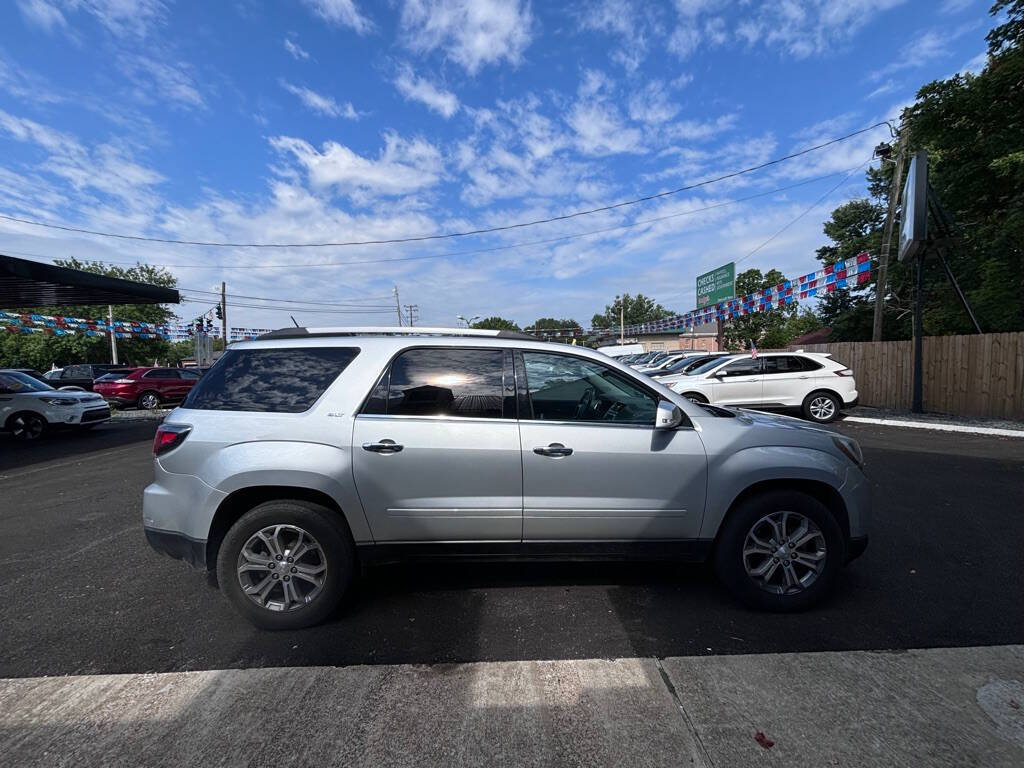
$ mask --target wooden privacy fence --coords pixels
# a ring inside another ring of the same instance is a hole
[[[965,416],[1024,419],[1024,332],[926,337],[923,341],[923,398],[924,410]],[[827,352],[854,371],[862,405],[898,409],[910,409],[912,399],[913,341],[845,342],[807,345],[799,347],[808,352]]]

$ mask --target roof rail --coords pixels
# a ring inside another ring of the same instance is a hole
[[[340,336],[445,336],[498,338],[541,341],[538,337],[516,331],[435,327],[357,326],[353,327],[286,327],[261,335],[257,339],[275,339]]]

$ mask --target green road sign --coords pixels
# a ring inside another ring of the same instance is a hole
[[[735,263],[729,263],[709,272],[698,276],[696,282],[697,307],[699,308],[718,303],[734,297],[735,269]]]

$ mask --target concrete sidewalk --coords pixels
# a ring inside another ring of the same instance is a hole
[[[897,652],[862,652],[641,659],[513,662],[426,666],[303,667],[178,673],[0,680],[0,756],[11,766],[382,766],[402,765],[733,766],[1022,766],[1024,761],[1024,645]],[[754,738],[759,730],[775,744],[768,749]]]

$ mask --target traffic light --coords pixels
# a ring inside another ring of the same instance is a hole
[[[216,317],[219,321],[223,319],[223,314],[222,305],[218,304],[215,308]]]

